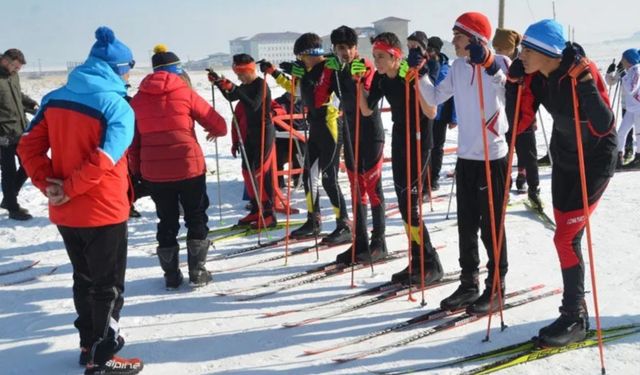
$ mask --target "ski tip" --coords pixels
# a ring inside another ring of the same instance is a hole
[[[283,323],[282,326],[284,328],[294,328],[299,326],[303,323],[297,322],[293,323]]]
[[[324,351],[314,350],[304,350],[303,353],[304,357],[305,356],[315,355],[323,352]]]
[[[335,358],[331,360],[337,364],[340,364],[349,362],[353,360],[353,358]]]

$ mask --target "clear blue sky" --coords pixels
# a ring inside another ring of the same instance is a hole
[[[316,1],[264,0],[237,1],[233,0],[101,0],[7,0],[2,6],[2,17],[0,37],[0,51],[14,46],[24,51],[31,69],[37,67],[37,60],[41,58],[43,66],[63,66],[66,61],[81,61],[85,59],[94,40],[93,31],[100,25],[112,26],[118,37],[131,47],[137,61],[143,65],[149,65],[150,51],[156,43],[165,43],[184,60],[201,58],[212,52],[228,52],[228,41],[239,36],[250,36],[259,32],[293,31],[300,32],[312,31],[322,35],[343,24],[351,26],[367,26],[373,21],[389,16],[410,19],[409,30],[423,29],[429,36],[436,35],[449,39],[454,20],[461,13],[472,10],[484,12],[497,25],[498,0],[417,0],[409,1],[387,0],[320,0]],[[637,0],[555,0],[558,22],[575,27],[576,41],[584,43],[626,37],[640,30],[640,6]],[[506,0],[506,15],[505,26],[522,32],[531,23],[543,18],[552,18],[552,0]]]

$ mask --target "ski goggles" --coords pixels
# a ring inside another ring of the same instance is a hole
[[[254,72],[256,69],[256,63],[254,62],[249,62],[251,63],[241,64],[234,64],[232,65],[232,69],[236,74],[249,73]]]

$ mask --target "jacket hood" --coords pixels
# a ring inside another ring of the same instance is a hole
[[[179,75],[165,71],[158,71],[146,76],[141,83],[139,89],[142,92],[154,95],[158,95],[173,91],[188,85],[186,83]]]
[[[123,97],[127,94],[124,80],[114,72],[112,68],[104,61],[90,56],[83,64],[75,68],[69,75],[66,88],[75,93],[80,94],[89,94],[101,92],[114,92]]]

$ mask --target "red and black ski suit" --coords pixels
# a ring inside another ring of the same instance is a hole
[[[554,213],[557,226],[554,237],[554,241],[560,262],[564,286],[563,309],[575,312],[584,299],[584,264],[580,244],[586,223],[584,216],[578,159],[571,78],[567,74],[568,68],[562,66],[545,78],[540,72],[525,77],[520,110],[520,119],[532,118],[539,104],[543,105],[552,116],[554,122],[550,145],[550,152],[553,160],[552,179],[552,190]],[[593,79],[576,84],[583,145],[589,212],[593,213],[615,170],[616,158],[616,134],[614,118],[604,82],[595,64],[591,62],[589,68]],[[506,98],[508,118],[513,122],[517,92],[517,84],[508,82]]]
[[[274,193],[272,175],[273,158],[275,157],[274,148],[275,129],[271,117],[271,94],[268,86],[264,85],[264,79],[258,76],[252,83],[236,86],[231,92],[221,91],[228,101],[239,101],[235,108],[234,113],[238,123],[250,170],[247,170],[246,162],[242,162],[242,172],[247,192],[252,202],[256,203],[257,199],[250,178],[254,178],[256,189],[260,189],[261,174],[263,174],[263,188],[261,196],[263,208],[268,211],[272,209],[274,202]],[[232,139],[232,155],[239,151],[239,139],[236,131],[231,131]],[[261,166],[262,129],[263,123],[265,127],[264,140],[264,152],[263,162]],[[263,88],[266,88],[264,116],[262,120],[263,108]]]
[[[358,171],[355,173],[356,125],[356,110],[359,110],[356,98],[356,81],[350,72],[351,64],[345,64],[342,70],[338,71],[325,67],[318,86],[315,92],[315,104],[317,109],[328,101],[332,92],[336,94],[340,100],[343,114],[343,139],[347,142],[346,131],[348,131],[350,144],[345,144],[345,163],[351,186],[357,181],[359,197],[351,197],[357,205],[356,226],[356,252],[366,252],[368,240],[366,208],[367,201],[370,200],[373,222],[373,228],[372,237],[383,238],[385,231],[385,210],[381,179],[385,136],[379,109],[375,105],[371,116],[360,115],[359,140]],[[369,68],[366,73],[361,79],[364,84],[365,90],[369,91],[375,70],[372,63],[365,59],[365,65]]]

